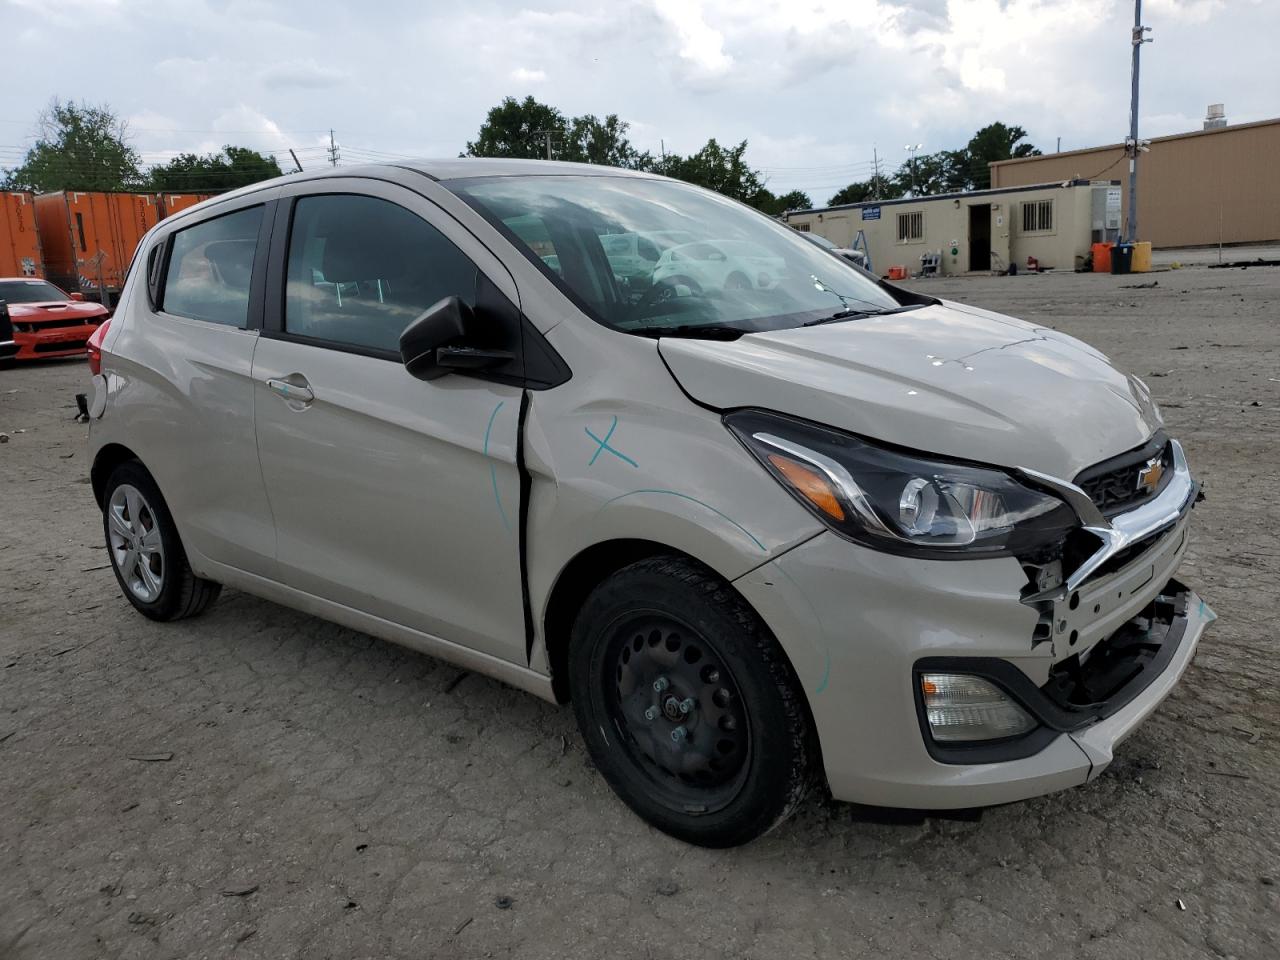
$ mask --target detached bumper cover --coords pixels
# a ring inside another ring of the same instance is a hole
[[[1124,713],[1135,701],[1148,702],[1143,693],[1168,676],[1174,662],[1181,663],[1160,693],[1131,725],[1124,726],[1126,734],[1161,701],[1185,670],[1204,625],[1216,617],[1203,601],[1176,580],[1170,580],[1150,606],[1092,649],[1086,659],[1074,656],[1054,666],[1047,684],[1038,688],[1028,676],[1005,659],[955,657],[929,658],[916,662],[916,697],[922,735],[932,757],[944,763],[976,763],[1018,759],[1036,754],[1061,733],[1083,736],[1104,721]],[[939,744],[931,738],[919,685],[919,675],[930,672],[962,673],[987,678],[1009,694],[1041,724],[1038,729],[1011,741],[970,745]],[[1101,751],[1089,756],[1095,764]],[[1112,757],[1108,747],[1104,764]],[[1183,658],[1184,646],[1191,647]]]
[[[825,533],[736,580],[735,585],[778,636],[804,686],[819,739],[828,782],[835,798],[874,805],[946,810],[1011,802],[1082,784],[1105,769],[1115,747],[1168,695],[1189,664],[1205,627],[1215,617],[1199,597],[1171,580],[1187,546],[1185,515],[1158,543],[1119,569],[1082,585],[1077,609],[1061,600],[1061,622],[1052,639],[1032,644],[1039,613],[1019,598],[1027,577],[1013,558],[957,562],[916,560],[873,551]],[[974,663],[1001,661],[1022,677],[1015,683],[1043,719],[1039,743],[1020,757],[970,755],[964,762],[942,761],[931,753],[916,706],[916,667],[937,658]],[[1167,630],[1156,624],[1133,639],[1126,632],[1165,594],[1178,599],[1172,608],[1165,603]],[[1128,640],[1140,642],[1126,666],[1114,655]],[[1121,638],[1116,652],[1107,653],[1111,639]]]

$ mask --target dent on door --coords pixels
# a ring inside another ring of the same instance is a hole
[[[413,378],[398,363],[264,337],[254,361],[258,439],[262,470],[276,523],[280,572],[288,585],[374,615],[517,663],[525,660],[523,605],[516,524],[520,492],[516,452],[520,389],[453,375],[427,384]]]

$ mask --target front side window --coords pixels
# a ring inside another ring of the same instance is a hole
[[[400,335],[413,319],[445,297],[456,295],[469,302],[475,298],[477,267],[443,235],[420,217],[387,200],[357,195],[321,195],[299,199],[294,212],[289,244],[284,324],[286,333],[331,344],[398,353]]]
[[[264,207],[256,206],[199,223],[174,234],[164,283],[162,309],[169,314],[240,328],[247,328],[250,282]]]
[[[641,335],[734,336],[749,332],[784,329],[854,311],[863,313],[900,308],[900,304],[871,278],[825,252],[787,226],[718,194],[678,182],[637,177],[553,175],[457,179],[443,183],[502,231],[590,317],[617,330]]]

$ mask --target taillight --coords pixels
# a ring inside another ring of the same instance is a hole
[[[104,320],[90,337],[86,344],[87,361],[92,375],[97,375],[101,373],[102,344],[111,322],[110,318]]]

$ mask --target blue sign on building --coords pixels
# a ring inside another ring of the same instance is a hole
[[[881,218],[881,208],[877,206],[864,207],[860,210],[862,214],[861,218],[863,221],[878,220]]]

